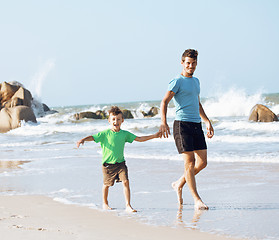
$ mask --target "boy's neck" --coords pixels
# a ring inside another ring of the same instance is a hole
[[[121,129],[119,128],[120,129],[115,129],[111,128],[111,131],[116,132],[120,132]]]

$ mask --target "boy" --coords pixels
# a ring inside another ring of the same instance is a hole
[[[96,143],[100,142],[103,152],[102,151],[103,157],[102,163],[103,175],[103,188],[102,192],[103,196],[103,209],[107,210],[111,210],[108,203],[108,195],[109,187],[114,185],[115,181],[119,182],[119,180],[123,182],[124,193],[126,204],[126,211],[131,212],[136,212],[136,210],[131,207],[130,200],[130,190],[128,176],[128,171],[127,167],[125,163],[124,154],[124,146],[126,142],[132,143],[134,140],[139,142],[143,142],[151,139],[161,137],[160,131],[152,135],[145,136],[139,137],[127,131],[121,129],[121,125],[124,121],[123,114],[121,110],[117,106],[113,106],[109,111],[109,116],[108,120],[110,124],[110,129],[105,130],[94,135],[86,137],[77,142],[77,146],[79,149],[80,144],[84,144],[85,141],[95,141]]]

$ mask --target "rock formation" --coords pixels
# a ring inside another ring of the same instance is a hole
[[[95,112],[88,111],[86,112],[76,113],[74,116],[75,119],[78,120],[85,118],[96,119],[106,119],[107,117],[106,113],[103,111],[99,110]]]
[[[278,119],[277,115],[272,112],[269,108],[261,104],[256,104],[251,110],[249,118],[250,121],[265,122],[269,122],[278,121]]]
[[[95,112],[93,112],[89,111],[77,113],[74,116],[75,119],[78,120],[85,118],[94,119],[107,119],[108,117],[108,116],[105,111],[99,110]],[[122,111],[124,119],[130,119],[134,118],[130,110],[125,109],[123,110]]]
[[[10,83],[4,82],[0,84],[0,132],[6,132],[12,129],[19,127],[22,120],[27,121],[37,122],[35,114],[31,106],[34,105],[34,101],[31,92],[23,87],[23,85],[18,82],[12,82]]]
[[[159,113],[159,108],[155,107],[153,107],[147,112],[149,113],[145,113],[143,110],[142,113],[144,116],[145,117],[153,117]]]

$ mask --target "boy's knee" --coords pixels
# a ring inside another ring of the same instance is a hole
[[[124,180],[123,183],[124,186],[128,186],[129,184],[129,180]]]
[[[111,186],[106,185],[103,185],[103,189],[107,189]]]

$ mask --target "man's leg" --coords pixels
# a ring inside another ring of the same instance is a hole
[[[208,209],[208,208],[202,201],[197,191],[196,185],[195,174],[195,153],[193,152],[183,152],[182,155],[184,160],[185,168],[185,178],[188,185],[190,191],[194,199],[196,209]],[[199,157],[201,155],[200,153]]]
[[[130,202],[130,193],[129,180],[125,180],[124,182],[123,180],[123,185],[124,195],[126,203],[126,211],[131,212],[137,212],[136,210],[131,207]]]
[[[194,171],[195,175],[197,174],[203,169],[207,166],[207,151],[206,149],[204,150],[200,150],[194,151],[195,163]],[[178,180],[172,183],[172,186],[177,193],[178,198],[178,202],[181,206],[183,204],[182,191],[182,189],[186,183],[185,175],[183,174]]]
[[[106,210],[110,210],[113,208],[109,207],[108,202],[108,196],[109,186],[105,185],[103,185],[102,194],[103,192],[103,209]]]

